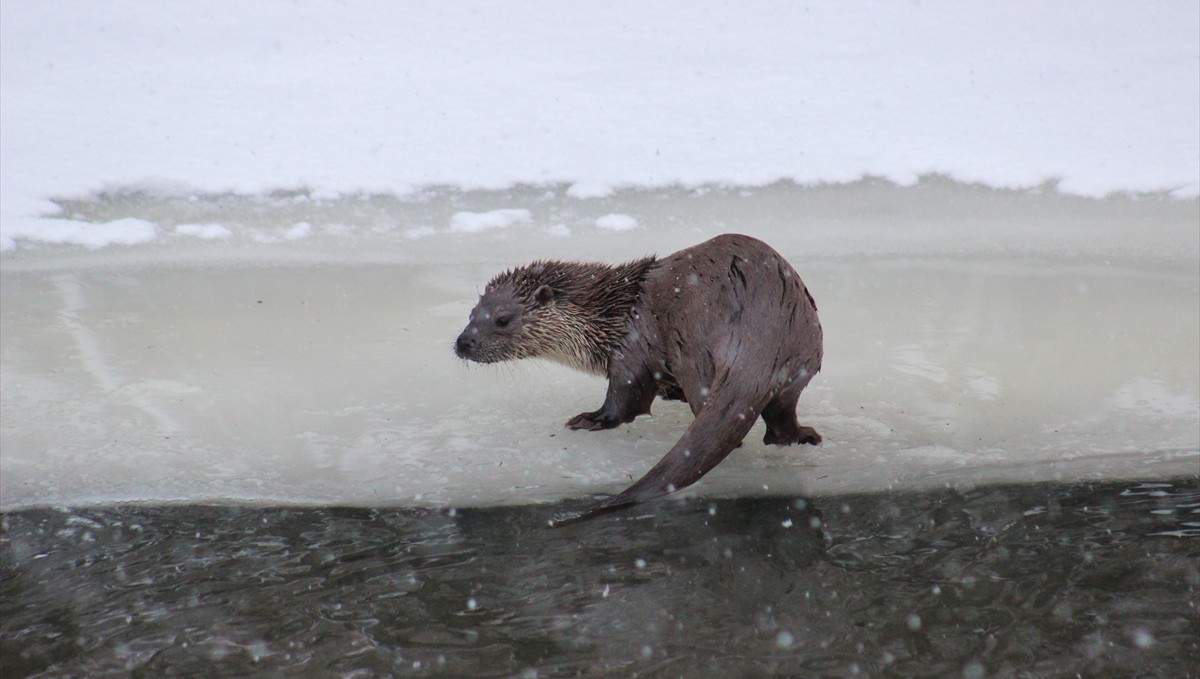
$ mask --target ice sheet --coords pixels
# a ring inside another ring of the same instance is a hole
[[[779,449],[762,445],[760,424],[737,452],[694,488],[710,495],[804,494],[1048,479],[1155,478],[1200,472],[1200,284],[1197,201],[1080,198],[1049,192],[1002,191],[932,180],[908,187],[868,181],[846,186],[619,190],[603,198],[573,199],[565,186],[496,191],[430,191],[423,199],[210,196],[193,201],[144,195],[73,204],[69,209],[94,220],[139,219],[160,224],[159,240],[92,250],[50,243],[5,253],[0,274],[0,441],[0,508],[130,501],[352,504],[494,504],[615,492],[658,460],[692,419],[685,405],[657,402],[653,416],[605,433],[570,432],[561,423],[603,400],[604,381],[538,362],[486,367],[455,360],[451,347],[483,283],[502,268],[544,256],[613,261],[685,247],[724,230],[749,233],[771,242],[796,266],[817,299],[826,335],[826,366],[801,399],[800,418],[826,435],[822,447]],[[497,210],[529,211],[504,227],[465,232],[453,228],[462,213],[491,215]],[[639,226],[626,232],[602,229],[595,220],[609,214],[629,215]],[[174,224],[209,224],[219,212],[227,229],[179,233]],[[299,223],[309,225],[303,238],[284,238]],[[571,235],[548,237],[559,226]]]

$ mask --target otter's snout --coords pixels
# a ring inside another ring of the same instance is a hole
[[[473,358],[473,354],[478,345],[478,341],[474,336],[465,332],[457,338],[455,345],[455,353],[459,358],[468,359]]]

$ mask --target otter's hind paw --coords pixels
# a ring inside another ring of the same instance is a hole
[[[786,436],[778,434],[769,427],[762,441],[766,444],[782,446],[796,444],[806,444],[815,445],[820,444],[823,440],[821,436],[815,429],[805,426],[796,426],[794,435]]]
[[[801,426],[799,429],[799,433],[797,439],[797,443],[813,445],[821,444],[823,437],[813,428],[805,426]]]

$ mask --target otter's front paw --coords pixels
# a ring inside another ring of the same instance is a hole
[[[575,430],[597,431],[601,430],[614,428],[620,425],[621,421],[617,418],[605,415],[602,410],[588,413],[582,413],[574,417],[567,421],[565,426],[570,429]]]

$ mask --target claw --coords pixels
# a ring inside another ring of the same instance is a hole
[[[615,419],[603,417],[599,411],[588,413],[583,413],[576,416],[567,421],[565,425],[568,429],[576,430],[597,431],[614,428],[619,426],[620,422]]]

